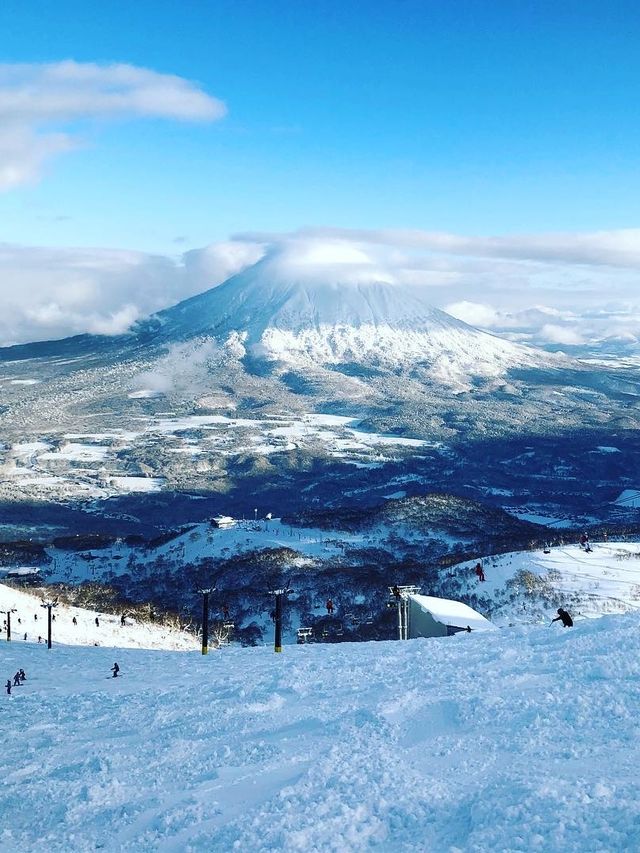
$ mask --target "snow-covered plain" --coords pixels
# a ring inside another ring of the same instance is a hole
[[[206,656],[173,652],[42,646],[15,642],[0,645],[1,674],[5,679],[23,666],[28,681],[1,698],[0,810],[4,818],[0,839],[6,851],[252,851],[428,851],[435,853],[514,851],[628,851],[640,849],[640,802],[636,794],[640,698],[640,616],[626,615],[578,622],[575,628],[524,627],[431,640],[288,647],[278,656],[269,648],[223,650]],[[115,658],[124,677],[109,677]]]

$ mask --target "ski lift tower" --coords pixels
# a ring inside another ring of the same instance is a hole
[[[52,647],[52,609],[58,606],[58,600],[57,598],[53,600],[49,599],[43,600],[40,606],[47,609],[47,622],[48,626],[47,645],[49,651]]]
[[[419,594],[421,589],[419,586],[409,585],[399,586],[395,585],[388,588],[391,600],[388,604],[389,607],[397,606],[398,616],[398,640],[408,640],[409,602],[409,596]]]
[[[270,590],[269,594],[275,596],[274,623],[275,629],[274,650],[277,654],[282,652],[282,608],[283,598],[289,593],[293,592],[292,588],[286,587],[278,589]]]

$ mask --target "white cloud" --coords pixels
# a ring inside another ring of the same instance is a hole
[[[467,255],[409,247],[406,232],[400,232],[396,245],[391,242],[392,231],[379,240],[379,232],[349,232],[349,239],[336,229],[308,230],[286,235],[246,234],[223,242],[184,253],[180,258],[125,251],[33,248],[0,245],[0,344],[48,339],[89,331],[111,335],[125,330],[133,321],[212,287],[267,255],[267,267],[274,275],[341,282],[387,281],[398,285],[427,288],[430,302],[471,324],[532,344],[566,346],[607,340],[630,343],[638,340],[640,324],[640,258],[636,266],[550,260],[533,260],[507,252],[505,257],[481,257],[473,253]],[[586,249],[591,236],[582,234],[578,242]],[[590,250],[595,252],[602,238],[596,237]],[[617,239],[622,247],[629,232],[624,232]],[[535,238],[541,254],[544,238]],[[612,232],[609,247],[617,242]]]
[[[461,301],[444,306],[444,310],[451,315],[471,325],[483,328],[489,328],[500,323],[500,316],[496,309],[489,305],[466,301]]]
[[[469,257],[499,258],[538,262],[595,265],[608,265],[640,269],[640,229],[625,229],[584,233],[553,233],[532,235],[471,237],[444,232],[433,232],[417,230],[366,230],[335,228],[308,228],[297,233],[299,237],[305,239],[341,239],[356,242],[362,242]],[[258,239],[260,235],[254,234],[250,239]]]
[[[553,324],[546,324],[538,331],[538,337],[543,340],[551,344],[570,345],[579,345],[585,343],[585,337],[575,328]]]
[[[81,144],[76,124],[82,120],[142,117],[156,117],[184,121],[211,121],[222,118],[227,112],[224,103],[206,93],[196,84],[180,77],[126,64],[103,65],[66,61],[46,64],[0,64],[0,191],[37,180],[44,164],[52,158]]]
[[[177,260],[168,257],[121,250],[91,249],[56,249],[0,245],[0,345],[58,338],[80,333],[115,334],[125,331],[137,319],[159,310],[220,283],[260,257],[262,250],[258,245],[224,243],[187,253]]]

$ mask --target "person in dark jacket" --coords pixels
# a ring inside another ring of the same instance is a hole
[[[486,579],[482,565],[479,561],[476,565],[474,570],[480,582],[484,582]]]
[[[111,669],[112,669],[113,674],[113,678],[117,678],[120,669],[117,663],[116,661]]]
[[[5,686],[6,686],[6,691],[8,695],[11,695],[11,679],[8,679]]]
[[[20,672],[19,671],[14,675],[13,682],[13,686],[20,686],[21,682],[20,676]]]
[[[552,622],[561,621],[564,627],[573,627],[573,621],[571,615],[561,607],[557,609],[558,616],[553,619]]]

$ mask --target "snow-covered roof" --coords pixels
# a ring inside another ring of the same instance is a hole
[[[20,567],[13,567],[7,568],[2,570],[9,576],[18,576],[38,574],[40,571],[39,567],[29,566],[24,566]]]
[[[409,598],[415,602],[420,608],[431,615],[434,620],[448,626],[462,628],[469,626],[473,630],[498,630],[495,626],[487,619],[462,602],[440,598],[421,595],[413,595]]]
[[[233,525],[236,523],[234,518],[230,516],[222,515],[217,515],[212,520],[217,526]]]
[[[631,508],[640,508],[640,491],[636,490],[628,489],[621,492],[621,493],[614,502],[617,505],[625,506]]]

